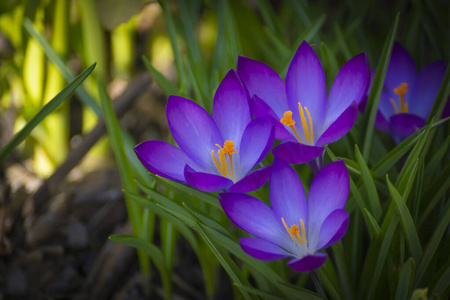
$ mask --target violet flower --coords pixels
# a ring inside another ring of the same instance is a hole
[[[288,163],[297,164],[308,162],[322,154],[324,150],[323,144],[329,144],[342,138],[352,127],[356,120],[358,112],[357,107],[366,94],[368,88],[370,71],[365,53],[355,56],[344,65],[337,76],[327,98],[325,75],[317,55],[305,40],[300,46],[294,56],[288,70],[285,83],[276,72],[266,65],[258,61],[243,57],[239,57],[237,67],[237,73],[249,92],[252,112],[256,117],[268,115],[276,119],[275,137],[284,142],[272,150],[274,156]]]
[[[395,42],[391,55],[380,99],[375,126],[378,130],[384,131],[390,133],[394,138],[398,142],[412,134],[416,128],[420,128],[424,125],[438,92],[445,73],[446,66],[444,61],[436,61],[428,64],[418,75],[413,59],[406,49],[399,44]]]
[[[272,168],[270,183],[270,191],[271,207],[250,195],[231,193],[218,194],[221,204],[227,216],[241,229],[255,236],[240,238],[240,244],[244,251],[255,258],[268,261],[294,257],[288,262],[288,266],[299,272],[307,272],[318,268],[326,261],[327,255],[318,251],[328,247],[343,237],[348,227],[349,215],[344,209],[349,192],[349,177],[344,161],[339,161],[328,164],[319,171],[312,183],[307,201],[302,183],[295,171],[285,162],[275,159]]]
[[[254,190],[262,186],[267,180],[270,175],[270,166],[263,167],[249,174],[252,169],[265,157],[272,147],[274,139],[274,123],[270,118],[260,118],[252,120],[246,92],[234,70],[230,70],[219,86],[214,97],[212,118],[207,111],[194,102],[179,96],[170,96],[167,103],[166,110],[168,124],[174,139],[179,148],[162,141],[146,141],[135,147],[135,151],[142,164],[151,172],[166,178],[186,183],[202,191],[209,192],[224,190],[235,192],[246,192]]]

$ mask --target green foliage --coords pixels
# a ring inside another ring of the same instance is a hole
[[[350,193],[346,209],[350,214],[350,224],[346,236],[327,250],[328,260],[316,273],[319,283],[329,299],[376,299],[380,298],[415,299],[438,297],[446,300],[450,295],[450,269],[448,227],[450,223],[450,162],[449,151],[450,143],[448,119],[441,119],[450,91],[450,67],[448,67],[426,125],[398,144],[386,135],[373,129],[392,48],[396,40],[408,48],[420,69],[432,61],[439,59],[450,60],[447,9],[440,9],[438,1],[395,1],[389,4],[376,1],[346,1],[339,5],[326,1],[309,2],[300,0],[266,1],[203,1],[161,0],[145,4],[157,6],[162,11],[153,30],[167,34],[174,60],[174,74],[159,70],[149,54],[145,52],[137,70],[146,68],[166,96],[179,95],[193,100],[211,112],[214,92],[229,68],[235,68],[238,55],[261,60],[285,77],[290,62],[299,44],[304,40],[312,44],[324,67],[328,89],[343,63],[358,53],[366,52],[375,74],[365,113],[360,115],[354,129],[341,141],[326,146],[325,161],[345,160],[350,176]],[[239,245],[239,237],[246,236],[227,219],[215,194],[209,194],[147,172],[134,155],[133,148],[137,143],[120,125],[115,115],[107,92],[103,84],[112,79],[107,65],[108,31],[102,28],[99,19],[107,20],[111,29],[132,16],[139,3],[135,1],[125,12],[105,11],[99,15],[90,1],[80,1],[80,22],[72,26],[74,40],[71,45],[82,63],[98,60],[103,66],[96,72],[99,100],[79,86],[93,70],[94,64],[75,78],[67,63],[47,41],[48,37],[40,30],[44,23],[34,17],[44,12],[45,1],[26,11],[21,2],[0,6],[0,27],[14,44],[16,55],[0,65],[1,87],[12,88],[23,74],[27,76],[27,82],[18,84],[25,90],[30,83],[31,62],[26,63],[27,41],[34,41],[33,51],[43,51],[47,59],[70,84],[44,106],[24,101],[23,106],[32,105],[39,110],[0,152],[0,164],[23,141],[29,136],[31,131],[73,91],[84,107],[105,119],[109,138],[121,176],[129,218],[133,228],[133,235],[116,235],[109,237],[112,241],[137,248],[142,272],[148,276],[151,262],[155,265],[163,284],[166,300],[172,297],[172,274],[178,260],[175,256],[177,245],[181,237],[187,241],[198,259],[204,278],[205,294],[211,299],[218,290],[214,279],[221,267],[230,278],[237,296],[246,299],[323,299],[309,275],[293,273],[284,262],[263,262],[248,256]],[[207,14],[213,16],[215,37],[213,52],[204,46],[199,32],[207,26],[201,20]],[[14,33],[4,24],[21,24],[20,34]],[[39,73],[36,78],[44,78],[45,64],[39,60]],[[312,175],[309,170],[297,168],[304,178],[310,179]],[[158,227],[161,244],[152,240]],[[30,87],[41,94],[43,85]],[[267,188],[254,193],[266,197]],[[5,9],[14,10],[14,14],[3,15]],[[388,6],[389,10],[379,10],[379,5]]]

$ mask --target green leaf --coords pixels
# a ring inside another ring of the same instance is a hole
[[[339,299],[343,299],[338,288],[341,287],[335,283],[334,284],[331,276],[330,278],[330,275],[324,268],[323,266],[315,271],[320,279],[320,283],[322,284],[324,288],[333,300]]]
[[[167,211],[178,216],[183,216],[182,219],[184,221],[189,225],[193,227],[195,218],[185,209],[174,201],[154,190],[144,185],[137,181],[136,181],[139,187],[158,204]],[[139,198],[137,197],[133,199],[143,205],[146,205],[145,201],[151,201],[144,198]]]
[[[344,293],[345,299],[351,299],[353,296],[353,287],[351,281],[350,274],[348,268],[348,264],[345,257],[342,241],[339,241],[331,246],[333,252],[335,265],[336,265],[336,269],[339,276],[339,281],[341,286]]]
[[[245,290],[250,293],[258,296],[263,297],[263,299],[283,300],[286,299],[272,293],[258,289],[252,287],[234,284],[234,285],[240,289],[241,289]]]
[[[166,77],[153,67],[147,57],[143,56],[142,55],[142,59],[145,65],[149,72],[150,72],[160,88],[161,88],[166,96],[175,95],[179,92],[176,86],[166,78]]]
[[[162,274],[167,272],[164,261],[164,257],[160,249],[151,243],[145,240],[143,240],[132,235],[121,234],[110,235],[109,239],[114,242],[117,243],[136,248],[144,250],[152,259],[158,269]]]
[[[24,21],[24,26],[31,36],[33,36],[38,42],[47,56],[57,67],[67,81],[72,81],[74,77],[59,56],[55,52],[50,45],[44,38],[44,37],[37,32],[34,27],[31,21],[27,17]],[[82,102],[88,106],[99,116],[101,115],[101,109],[99,105],[93,100],[91,98],[84,89],[80,87],[80,88],[75,91],[78,96]]]
[[[382,210],[376,187],[369,169],[367,166],[357,145],[355,145],[355,155],[360,167],[361,171],[361,175],[367,195],[369,202],[370,211],[376,220],[380,220],[381,214],[382,214]]]
[[[290,284],[286,282],[277,282],[278,286],[288,297],[287,299],[291,299],[312,300],[316,300],[325,299],[319,295],[318,294],[303,288],[301,288],[295,285]]]
[[[398,284],[395,296],[395,299],[398,300],[408,299],[409,298],[412,286],[415,268],[415,263],[413,258],[409,258],[407,262],[403,265],[400,274]]]
[[[403,198],[397,190],[392,184],[387,175],[386,178],[387,184],[393,200],[397,208],[397,211],[399,215],[401,224],[406,237],[410,252],[414,260],[418,262],[422,254],[422,249],[418,235],[415,227],[414,222],[406,204]]]
[[[427,270],[439,246],[441,240],[448,228],[450,221],[450,208],[447,204],[447,209],[445,214],[438,226],[434,229],[431,237],[418,264],[414,279],[414,287],[418,287],[420,285],[421,281]]]
[[[245,299],[252,299],[245,289],[239,287],[249,285],[248,281],[245,278],[242,273],[233,261],[224,250],[219,248],[218,246],[204,230],[202,225],[198,224],[196,227],[198,232],[212,252],[226,271],[233,283],[237,285]]]
[[[211,218],[207,216],[202,212],[194,207],[188,203],[183,203],[184,206],[195,216],[203,223],[207,226],[212,228],[217,231],[230,238],[233,238],[231,234],[223,227],[216,221]]]
[[[197,239],[190,229],[179,219],[172,215],[155,203],[148,199],[140,195],[133,194],[126,191],[124,191],[127,197],[134,201],[138,202],[142,205],[146,207],[157,214],[162,218],[166,219],[172,222],[177,229],[187,240],[191,245],[194,250],[198,249],[199,245]]]
[[[400,16],[401,15],[397,14],[395,21],[387,38],[385,42],[381,56],[376,70],[371,89],[367,102],[365,115],[367,115],[364,127],[366,130],[364,137],[363,156],[365,161],[368,161],[370,148],[371,145],[376,115],[378,110],[379,102],[381,94],[384,84],[384,80],[390,59],[391,54],[394,43],[398,25]]]
[[[92,72],[96,65],[95,63],[81,73],[60,92],[51,100],[41,108],[37,114],[18,132],[14,136],[0,151],[0,165],[4,160],[31,132],[42,120],[59,106]]]
[[[370,213],[367,209],[364,208],[363,213],[365,219],[368,226],[368,228],[372,238],[376,238],[379,236],[380,232],[380,227],[375,219]]]
[[[216,208],[222,209],[217,197],[204,192],[198,190],[187,185],[170,180],[150,173],[150,174],[154,179],[172,190],[177,193],[182,197],[183,197],[185,193],[205,202],[211,205]]]
[[[105,122],[109,137],[109,140],[113,149],[120,173],[122,184],[125,190],[131,193],[137,193],[137,188],[132,170],[125,152],[123,140],[118,121],[116,117],[110,100],[105,88],[99,80],[98,84]],[[128,215],[134,233],[141,238],[144,238],[144,230],[142,226],[142,210],[139,204],[125,197],[125,201]],[[146,275],[150,273],[150,263],[147,256],[142,251],[138,251],[139,259],[142,273]]]

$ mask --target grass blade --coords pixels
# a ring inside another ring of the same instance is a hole
[[[16,134],[14,136],[0,151],[0,165],[8,155],[20,144],[41,121],[49,114],[53,111],[75,90],[91,73],[95,67],[96,64],[94,63],[79,75],[71,82],[59,93],[50,101],[40,109],[38,113]]]
[[[393,200],[397,208],[397,211],[400,218],[400,222],[403,228],[404,233],[405,233],[410,252],[414,260],[418,261],[422,255],[422,249],[418,235],[415,227],[414,222],[406,204],[403,198],[397,190],[392,184],[387,175],[386,178],[387,184]]]
[[[397,288],[395,296],[395,300],[399,300],[408,299],[411,291],[413,280],[415,269],[415,263],[414,261],[411,257],[402,267],[400,274]]]
[[[376,115],[378,110],[379,101],[384,84],[384,80],[390,59],[391,54],[394,43],[400,16],[397,13],[397,16],[389,34],[385,42],[380,60],[374,77],[370,94],[367,101],[366,112],[367,117],[366,118],[365,125],[366,131],[364,137],[363,156],[365,161],[368,161],[370,148],[371,145]]]

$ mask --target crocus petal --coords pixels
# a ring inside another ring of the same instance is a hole
[[[404,47],[397,43],[395,43],[393,47],[385,79],[385,85],[388,89],[392,91],[399,86],[404,82],[409,85],[414,84],[417,74],[416,68],[413,60],[410,54]]]
[[[250,105],[252,113],[256,118],[263,117],[270,117],[274,120],[275,128],[275,138],[281,141],[296,141],[296,138],[286,128],[280,121],[283,115],[282,113],[281,117],[274,112],[262,99],[255,95],[250,101]]]
[[[380,98],[379,102],[378,111],[386,118],[384,119],[389,119],[392,115],[396,114],[396,112],[392,103],[393,100],[396,104],[398,108],[399,104],[399,97],[398,95],[393,93],[393,90],[389,90],[387,89],[389,88],[383,87]]]
[[[343,209],[346,203],[349,192],[349,176],[344,161],[338,161],[330,163],[321,169],[314,179],[311,185],[308,197],[309,220],[308,225],[309,241],[313,237],[317,237],[324,221],[332,211],[339,209]]]
[[[168,143],[160,141],[146,141],[136,146],[134,149],[137,156],[141,162],[149,171],[153,173],[169,179],[185,182],[184,173],[184,168],[186,164],[190,164],[195,165],[189,157],[180,149]]]
[[[331,88],[328,98],[324,128],[324,130],[338,118],[354,102],[359,105],[367,93],[367,90],[370,83],[370,70],[367,58],[364,52],[349,60],[340,70]]]
[[[445,73],[446,66],[444,61],[436,61],[426,66],[419,75],[417,79],[416,83],[411,91],[411,95],[410,100],[408,104],[408,112],[419,116],[426,120],[430,111],[437,95]]]
[[[286,77],[286,89],[288,104],[291,111],[296,115],[298,114],[298,102],[301,102],[302,106],[307,108],[310,112],[313,123],[313,128],[319,128],[319,124],[323,123],[325,111],[326,93],[326,84],[324,72],[321,64],[317,56],[314,51],[308,43],[305,40],[299,47],[293,58],[288,70]]]
[[[298,164],[305,163],[313,159],[322,154],[325,148],[322,147],[305,145],[297,142],[287,142],[280,144],[273,149],[272,152],[275,157],[290,164]]]
[[[255,258],[260,260],[269,261],[277,260],[288,257],[291,255],[278,246],[274,244],[258,238],[240,238],[240,244],[242,248],[246,253]]]
[[[289,109],[287,103],[285,87],[285,84],[278,74],[268,66],[261,62],[244,57],[239,56],[237,64],[237,74],[247,88],[251,99],[255,95],[264,100],[274,111],[279,116]]]
[[[210,174],[202,172],[198,172],[188,165],[186,165],[184,171],[184,176],[187,183],[193,187],[206,192],[213,192],[217,191],[224,190],[230,187],[233,183],[231,180],[219,175]]]
[[[390,125],[386,119],[380,111],[377,111],[377,113],[374,126],[377,129],[381,131],[388,132],[390,131]]]
[[[289,227],[295,224],[299,225],[302,218],[306,227],[308,223],[308,209],[307,209],[305,193],[302,182],[295,171],[286,163],[275,158],[272,165],[272,173],[270,179],[270,198],[273,211],[280,225],[283,226],[282,217]]]
[[[442,113],[442,117],[441,117],[442,119],[446,118],[450,116],[450,96],[447,100],[447,102]]]
[[[224,139],[233,141],[235,144],[235,148],[239,148],[239,143],[242,137],[244,130],[251,119],[250,109],[246,92],[234,70],[230,70],[220,84],[215,94],[213,105],[213,118],[221,132]]]
[[[243,230],[255,236],[277,245],[284,244],[287,238],[291,239],[285,230],[283,233],[284,228],[281,227],[277,221],[271,208],[263,202],[251,196],[245,194],[231,193],[221,193],[218,196],[223,209],[226,214],[232,221],[234,223]]]
[[[354,103],[344,111],[326,130],[320,137],[316,143],[317,146],[326,145],[333,142],[337,141],[349,132],[353,126],[357,118],[358,114],[358,109],[356,103]]]
[[[349,216],[348,212],[342,209],[340,209],[332,212],[325,220],[320,230],[319,239],[318,243],[315,249],[320,250],[328,247],[336,242],[344,236],[347,230],[349,221]]]
[[[317,254],[305,256],[301,259],[294,259],[288,262],[288,266],[295,270],[299,272],[309,272],[314,270],[322,266],[325,262],[328,256],[324,253],[315,253]]]
[[[169,127],[174,139],[181,149],[196,163],[202,168],[206,170],[215,168],[211,155],[211,150],[216,150],[219,148],[215,144],[223,145],[224,141],[218,128],[212,118],[202,107],[190,100],[177,96],[170,96],[167,103],[166,111]]]
[[[273,119],[268,117],[264,118],[259,118],[251,121],[246,128],[242,137],[241,145],[239,149],[240,169],[241,174],[238,174],[238,178],[242,178],[246,174],[267,155],[273,145],[274,139],[274,124]]]
[[[269,178],[271,169],[270,166],[266,166],[252,172],[239,181],[237,182],[228,189],[228,192],[239,193],[245,193],[256,190],[263,186]]]
[[[417,128],[421,128],[425,124],[425,120],[420,117],[416,115],[410,114],[403,113],[392,116],[390,119],[391,129],[394,135],[401,139],[405,138],[415,132]]]

